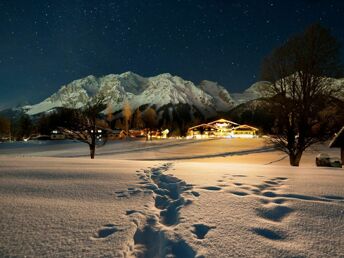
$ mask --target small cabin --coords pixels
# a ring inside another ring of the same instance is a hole
[[[209,123],[207,124],[213,126],[216,128],[216,133],[214,134],[218,137],[231,137],[231,132],[234,127],[239,126],[239,124],[235,123],[235,122],[224,119],[219,119]]]
[[[237,138],[253,138],[257,137],[258,130],[259,129],[248,125],[240,125],[238,126],[233,128],[231,132],[232,137]]]
[[[192,127],[189,128],[187,134],[187,138],[203,139],[204,138],[211,138],[216,136],[217,129],[215,126],[208,124],[202,124]]]

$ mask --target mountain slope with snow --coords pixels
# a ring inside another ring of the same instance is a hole
[[[235,105],[239,105],[250,101],[253,100],[263,97],[263,93],[264,89],[270,85],[270,83],[266,81],[260,81],[253,84],[247,89],[242,93],[232,93],[231,95],[233,98]]]
[[[23,109],[28,115],[35,115],[53,110],[59,107],[80,108],[87,104],[92,97],[97,96],[104,96],[104,103],[110,107],[111,112],[116,112],[121,110],[126,99],[133,110],[143,106],[147,107],[152,106],[160,110],[180,105],[189,107],[191,118],[195,112],[207,117],[212,116],[219,112],[227,112],[235,106],[263,97],[265,88],[271,84],[266,81],[261,81],[257,82],[252,85],[242,93],[232,93],[231,96],[224,87],[215,82],[204,80],[197,87],[193,82],[185,80],[183,78],[166,73],[151,77],[143,77],[132,72],[126,72],[121,74],[111,74],[98,78],[92,75],[74,81],[61,87],[58,91],[43,101],[35,105],[29,106],[24,106]],[[338,89],[338,99],[344,99],[344,89],[343,84],[344,79],[332,79],[332,84],[335,89]]]
[[[207,80],[202,80],[199,86],[203,91],[212,96],[213,96],[215,102],[216,110],[221,111],[226,111],[228,110],[228,106],[230,106],[234,107],[234,102],[232,98],[228,92],[224,87],[220,85],[216,82],[209,81]]]
[[[231,93],[231,95],[234,101],[235,105],[236,106],[237,106],[244,103],[264,97],[264,93],[266,90],[271,84],[270,82],[266,81],[258,81],[250,86],[250,87],[243,92],[241,93]],[[344,100],[344,78],[337,79],[335,78],[329,78],[328,82],[329,86],[333,89],[335,97],[341,100]]]
[[[60,90],[40,103],[30,106],[26,106],[27,114],[34,115],[51,110],[58,107],[62,107],[81,108],[88,102],[91,97],[99,95],[104,96],[104,102],[110,106],[113,113],[122,109],[124,101],[128,100],[133,110],[143,105],[152,106],[159,108],[170,104],[174,105],[183,104],[187,104],[191,107],[196,109],[206,116],[214,115],[218,111],[229,110],[233,105],[229,94],[223,87],[216,84],[213,86],[208,84],[206,90],[198,87],[190,81],[186,81],[180,77],[166,73],[151,77],[146,78],[131,72],[119,74],[112,74],[97,78],[91,75],[82,79],[76,80],[66,85],[62,86]],[[209,90],[212,86],[214,90]],[[221,102],[217,101],[221,98]]]

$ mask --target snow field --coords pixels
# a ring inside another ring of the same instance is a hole
[[[344,257],[344,178],[343,169],[333,168],[315,168],[313,159],[319,151],[335,154],[338,150],[329,150],[323,146],[316,146],[304,155],[301,168],[289,167],[283,153],[269,149],[261,139],[228,140],[154,142],[147,145],[141,142],[124,142],[111,144],[100,150],[94,161],[88,159],[86,146],[69,144],[56,147],[48,145],[43,151],[38,147],[2,149],[0,159],[0,191],[1,195],[0,226],[0,256],[58,257],[247,257]]]

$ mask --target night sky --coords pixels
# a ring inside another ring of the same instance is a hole
[[[240,92],[259,79],[260,64],[263,57],[286,40],[289,36],[302,31],[310,24],[318,22],[331,29],[332,33],[343,43],[344,39],[344,1],[318,0],[296,0],[274,1],[254,0],[250,1],[210,0],[156,0],[109,1],[93,0],[76,1],[70,0],[43,1],[35,0],[0,0],[0,109],[6,106],[11,106],[26,102],[35,103],[47,97],[68,82],[92,74],[97,76],[128,71],[132,71],[144,76],[151,76],[167,72],[198,83],[204,79],[217,81],[231,92]]]

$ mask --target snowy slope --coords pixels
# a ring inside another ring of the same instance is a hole
[[[40,103],[32,106],[26,106],[27,114],[33,115],[48,111],[57,107],[72,107],[79,108],[85,105],[90,97],[99,94],[105,95],[105,102],[111,105],[113,112],[121,110],[125,99],[129,101],[132,108],[136,108],[148,104],[148,106],[154,105],[158,108],[170,104],[174,105],[181,104],[187,104],[191,107],[194,107],[200,111],[206,116],[215,114],[218,111],[229,110],[232,104],[229,94],[223,87],[217,86],[216,90],[212,91],[207,86],[207,91],[203,90],[190,81],[186,81],[180,77],[167,73],[147,78],[143,77],[131,72],[127,72],[122,74],[112,74],[98,78],[91,76],[71,82],[71,83],[63,86],[59,91]]]
[[[270,83],[266,81],[260,81],[253,84],[247,89],[242,93],[232,93],[231,95],[233,98],[236,106],[247,102],[251,100],[257,99],[263,97],[263,92],[265,87],[267,87]]]
[[[270,82],[264,81],[260,81],[253,84],[247,89],[242,93],[232,93],[231,95],[234,101],[235,105],[239,105],[247,102],[253,100],[258,99],[264,96],[264,92],[266,87],[270,86]],[[333,85],[332,86],[335,92],[335,96],[340,99],[344,101],[344,78],[338,79],[333,78],[329,78],[329,83]]]
[[[220,85],[216,82],[209,81],[207,80],[202,80],[199,86],[203,91],[212,96],[213,96],[215,102],[214,105],[216,106],[216,110],[221,111],[227,111],[234,106],[234,102],[232,98],[228,92],[224,87]]]
[[[129,101],[132,108],[135,109],[143,105],[148,104],[149,106],[154,105],[158,108],[165,106],[169,104],[175,105],[180,104],[188,104],[195,107],[199,110],[203,111],[204,115],[213,114],[216,110],[213,100],[213,97],[196,87],[192,82],[184,80],[180,77],[166,73],[146,79],[146,88],[140,93],[129,97]],[[113,111],[121,110],[123,106],[123,102],[118,102],[114,104]]]
[[[85,78],[73,81],[67,85],[62,86],[60,90],[49,97],[43,101],[35,105],[29,106],[25,106],[24,109],[28,109],[27,114],[32,115],[48,111],[54,108],[58,107],[62,107],[79,108],[86,104],[88,100],[89,96],[92,96],[98,93],[99,87],[99,83],[97,79],[93,76],[87,76]]]

